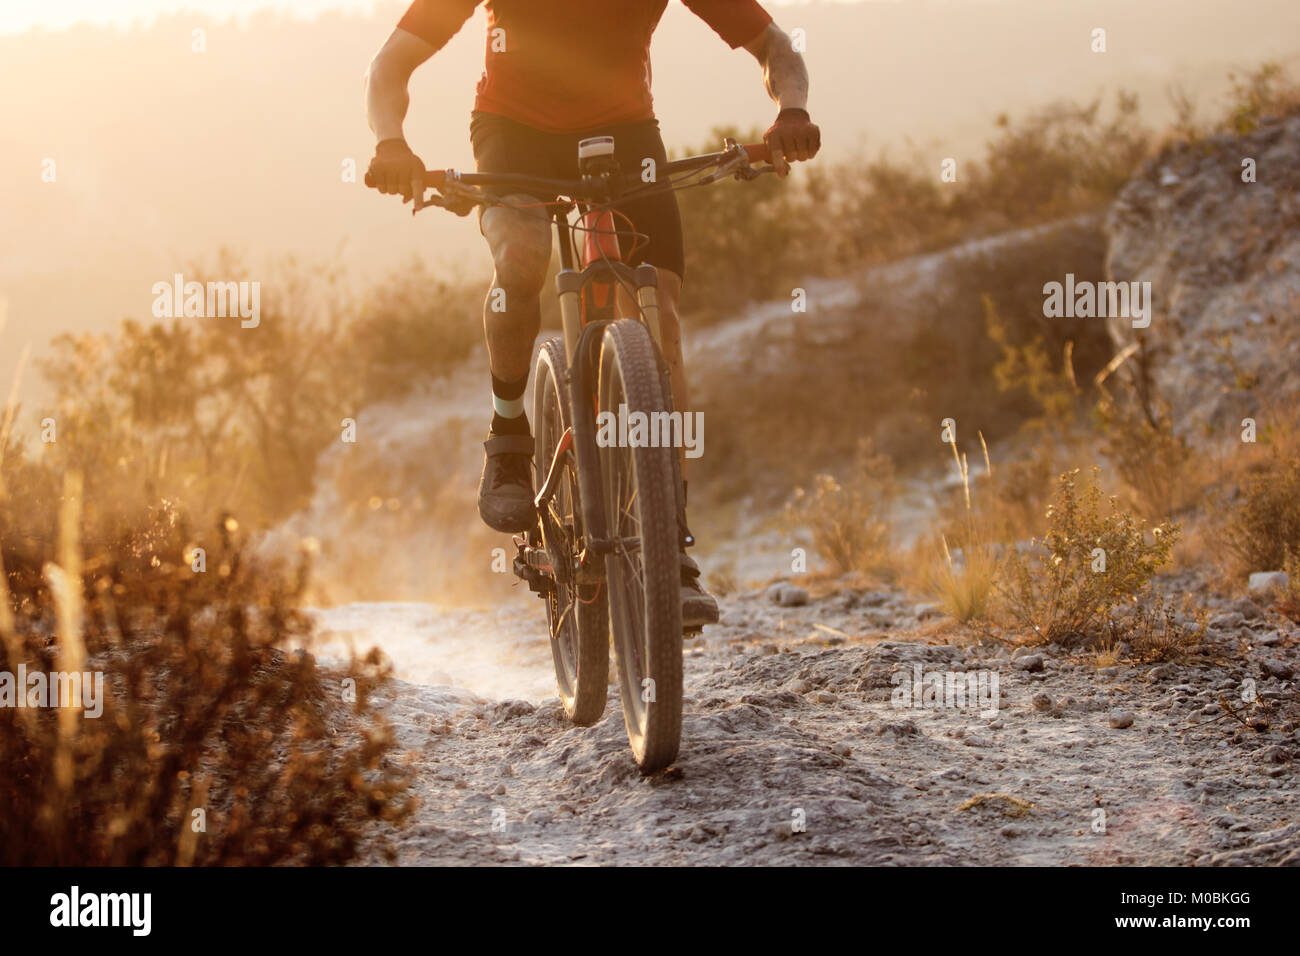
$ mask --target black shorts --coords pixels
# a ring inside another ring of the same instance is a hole
[[[644,158],[652,158],[659,167],[668,161],[657,120],[652,119],[577,133],[548,133],[496,114],[474,111],[471,120],[470,136],[478,172],[515,174],[564,179],[578,179],[578,142],[587,136],[610,135],[615,138],[615,154],[624,172],[640,171]],[[684,277],[684,251],[681,219],[675,195],[669,191],[613,205],[631,220],[637,231],[649,237],[649,242],[636,250],[628,261],[633,266],[645,262]],[[625,251],[630,246],[630,237],[622,242]],[[555,196],[538,196],[543,202]]]

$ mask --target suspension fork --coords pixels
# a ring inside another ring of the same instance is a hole
[[[583,327],[581,319],[581,293],[584,278],[574,267],[571,233],[567,221],[567,209],[561,208],[554,214],[559,241],[561,268],[556,278],[566,356],[566,378],[574,452],[578,471],[582,517],[589,550],[602,551],[608,547],[606,519],[601,489],[594,406],[590,398],[595,393],[590,377],[592,332],[599,334],[599,326]]]

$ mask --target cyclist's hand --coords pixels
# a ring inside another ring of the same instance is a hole
[[[422,200],[424,195],[423,180],[425,166],[402,138],[382,140],[377,144],[375,154],[370,163],[365,181],[384,194],[401,194],[405,202],[417,198]]]
[[[818,153],[821,143],[820,128],[811,121],[807,111],[795,107],[781,110],[774,125],[764,134],[764,141],[769,147],[772,162],[781,177],[787,176],[790,169],[789,162],[810,160]]]

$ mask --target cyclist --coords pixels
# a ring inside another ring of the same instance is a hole
[[[485,0],[488,13],[486,65],[471,118],[470,135],[478,171],[576,179],[578,140],[589,136],[613,135],[621,168],[641,171],[643,160],[668,161],[652,106],[649,42],[669,0]],[[535,340],[540,328],[539,298],[551,257],[551,227],[543,196],[512,194],[497,197],[505,204],[480,211],[480,229],[490,248],[495,270],[483,315],[491,372],[493,410],[479,495],[479,511],[486,524],[499,532],[520,533],[533,526],[532,438],[523,400]],[[455,35],[483,0],[415,0],[370,64],[365,80],[368,120],[378,142],[368,171],[380,191],[418,202],[423,195],[423,164],[403,138],[410,75]],[[802,56],[757,0],[682,0],[732,48],[744,47],[762,65],[767,91],[780,109],[765,137],[779,174],[788,175],[790,161],[810,160],[820,149],[820,132],[806,111],[808,79]],[[675,196],[667,191],[616,205],[650,241],[628,263],[648,262],[657,268],[662,346],[670,366],[674,407],[686,413],[690,399],[683,367],[678,302],[685,272],[681,222]],[[681,551],[683,628],[696,628],[718,621],[717,602],[701,587],[699,566]],[[466,216],[471,206],[454,209]]]

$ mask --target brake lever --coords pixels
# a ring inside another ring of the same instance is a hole
[[[743,153],[722,164],[712,173],[704,177],[699,181],[699,185],[708,185],[734,173],[738,176],[748,167],[748,160]]]
[[[471,200],[477,205],[487,203],[486,197],[482,196],[479,191],[471,187],[467,187],[449,180],[440,190],[435,187],[426,187],[435,191],[431,199],[422,196],[419,203],[413,205],[412,216],[421,209],[434,206],[454,211],[451,207],[452,201],[458,197]]]

